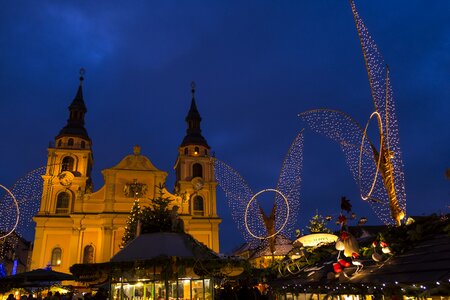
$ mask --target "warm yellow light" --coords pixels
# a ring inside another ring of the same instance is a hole
[[[58,267],[61,263],[61,260],[58,259],[57,262]]]

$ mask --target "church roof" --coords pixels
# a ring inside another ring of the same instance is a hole
[[[185,120],[188,125],[188,127],[186,131],[186,135],[181,143],[180,148],[188,145],[200,145],[205,147],[209,149],[210,148],[206,140],[202,135],[200,125],[202,119],[198,111],[194,95],[195,93],[195,83],[192,83],[192,96],[191,105],[188,113]]]
[[[85,105],[83,96],[82,87],[82,81],[84,80],[83,73],[85,71],[80,71],[81,76],[80,77],[80,83],[75,97],[72,102],[68,108],[70,112],[69,118],[65,127],[62,128],[56,138],[64,136],[75,136],[84,138],[90,141],[87,131],[84,126],[84,116],[87,111],[86,105]]]
[[[200,260],[214,259],[218,258],[218,255],[207,247],[196,240],[190,235],[185,233],[165,232],[154,233],[142,234],[133,240],[120,251],[111,258],[111,262],[125,262],[151,260],[166,257],[179,257],[177,258]]]
[[[134,148],[134,153],[123,158],[117,165],[110,169],[117,170],[129,170],[150,171],[160,171],[160,170],[156,168],[148,158],[140,153],[140,147],[136,145]]]

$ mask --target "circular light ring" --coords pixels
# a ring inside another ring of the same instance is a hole
[[[15,229],[16,229],[19,222],[19,214],[20,214],[18,201],[16,199],[12,192],[4,186],[0,184],[0,187],[4,189],[12,198],[16,206],[16,213],[17,211],[16,221],[13,227],[9,232],[2,236],[0,236],[0,239],[6,238],[8,236],[13,233]]]
[[[378,175],[380,168],[382,155],[381,150],[383,146],[383,137],[382,120],[380,114],[376,111],[371,114],[369,119],[366,124],[363,134],[361,142],[359,160],[358,170],[359,174],[359,182],[361,198],[364,200],[368,200],[370,197],[375,187]],[[372,120],[373,116],[377,117],[378,124],[380,137],[380,143],[379,147],[380,151],[376,170],[373,181],[372,180],[372,185],[369,191],[365,197],[362,193],[361,174],[362,157],[364,141],[367,134],[367,130],[371,120]]]
[[[251,236],[257,239],[262,239],[260,240],[268,239],[275,236],[276,235],[282,231],[286,225],[289,218],[289,213],[290,213],[288,200],[287,199],[284,195],[284,194],[279,191],[275,189],[264,189],[254,194],[250,200],[247,204],[244,215],[244,221],[246,229]],[[287,208],[286,217],[284,222],[278,231],[277,231],[273,234],[269,236],[265,237],[255,235],[250,229],[248,225],[248,211],[250,206],[252,202],[256,200],[256,197],[265,192],[274,192],[280,195],[283,199],[285,203]]]

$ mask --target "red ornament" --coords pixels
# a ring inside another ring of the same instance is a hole
[[[389,245],[385,242],[381,241],[380,244],[382,248],[383,246],[383,248],[388,246]]]
[[[372,246],[372,247],[376,248],[374,247],[377,247],[377,241],[373,241]]]
[[[343,259],[339,259],[341,260],[338,260],[338,262],[342,267],[346,268],[350,266],[350,263]]]
[[[352,252],[352,257],[355,259],[359,258],[360,255],[358,253],[354,252],[353,254]]]
[[[344,240],[348,239],[349,237],[349,233],[345,231],[342,231],[341,234],[341,239]]]
[[[344,215],[340,215],[338,218],[338,222],[341,224],[345,224],[347,219]]]
[[[342,268],[340,264],[338,263],[334,263],[333,265],[333,269],[335,273],[339,273],[342,272]]]

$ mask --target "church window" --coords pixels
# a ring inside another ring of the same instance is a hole
[[[62,164],[61,171],[73,171],[74,163],[74,159],[72,157],[68,156],[67,156],[62,160]]]
[[[61,248],[57,247],[52,250],[51,259],[51,265],[53,266],[57,266],[61,265],[61,252],[62,254]]]
[[[195,147],[194,150],[194,154],[197,155],[199,154],[199,147]]]
[[[184,148],[184,154],[187,155],[188,153],[188,148],[186,148],[188,147]]]
[[[81,141],[81,148],[84,149],[85,147],[85,141]]]
[[[74,144],[74,140],[71,138],[69,138],[68,142],[68,146],[73,146]]]
[[[206,148],[204,151],[205,156],[206,155],[208,155],[208,150]]]
[[[69,213],[69,209],[70,195],[66,192],[61,192],[63,193],[59,193],[57,197],[56,209],[56,213],[59,214],[65,214]]]
[[[92,245],[88,245],[84,248],[83,255],[83,264],[92,263],[94,263],[94,247]]]
[[[61,147],[62,143],[62,141],[60,139],[58,142],[58,147]]]
[[[195,163],[193,166],[193,178],[198,177],[203,177],[202,170],[203,172],[202,168],[202,165],[198,163]]]
[[[195,196],[193,200],[193,209],[194,207],[193,215],[199,216],[203,216],[204,214],[204,202],[202,197],[200,196]]]

